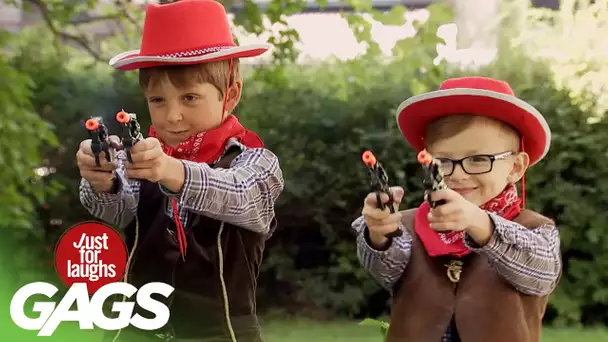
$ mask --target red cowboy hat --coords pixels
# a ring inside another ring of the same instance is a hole
[[[441,117],[457,114],[471,114],[489,117],[509,124],[518,130],[522,138],[523,146],[530,157],[530,166],[541,160],[549,151],[551,139],[551,131],[546,121],[540,112],[526,102],[514,96],[514,92],[506,82],[482,77],[464,77],[446,80],[441,86],[440,90],[413,96],[402,103],[397,110],[397,120],[398,126],[404,137],[414,148],[421,150],[426,146],[424,141],[426,126],[432,121]]]
[[[124,52],[112,58],[108,63],[113,67],[120,70],[129,70],[152,67],[163,65],[182,65],[258,56],[267,51],[272,45],[266,44],[257,44],[245,46],[237,46],[233,41],[225,9],[220,3],[212,0],[184,0],[162,5],[152,3],[147,6],[140,50],[135,50]]]

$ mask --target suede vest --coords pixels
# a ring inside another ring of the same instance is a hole
[[[227,323],[222,285],[220,279],[218,236],[222,222],[200,215],[189,214],[185,229],[187,236],[187,248],[185,260],[180,256],[175,230],[175,222],[166,213],[168,198],[161,191],[157,183],[143,181],[137,213],[139,224],[139,236],[127,280],[137,287],[150,282],[163,282],[171,285],[176,289],[168,299],[158,296],[154,298],[167,304],[170,310],[170,320],[166,327],[160,330],[166,337],[168,332],[173,338],[195,341],[232,341]],[[238,342],[262,342],[261,332],[256,315],[256,293],[257,279],[267,236],[223,222],[221,237],[221,251],[223,258],[223,276],[227,294],[231,323]],[[239,151],[228,152],[213,168],[228,168]],[[131,252],[135,239],[135,221],[125,230],[127,246]],[[135,311],[147,318],[153,318],[152,314],[137,306]]]
[[[387,342],[440,342],[452,320],[462,342],[539,342],[542,326],[542,322],[549,296],[537,297],[522,294],[504,280],[483,256],[473,253],[459,260],[463,263],[459,282],[452,282],[448,276],[448,266],[454,257],[429,257],[414,231],[415,209],[403,211],[403,224],[409,229],[413,239],[411,260],[395,288]],[[513,221],[531,229],[553,221],[531,210],[524,210]]]

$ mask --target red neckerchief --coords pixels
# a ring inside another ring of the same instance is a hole
[[[150,126],[149,137],[156,137],[160,142],[164,153],[176,159],[186,160],[201,163],[214,163],[224,152],[225,146],[229,139],[236,138],[245,146],[251,148],[261,148],[265,146],[259,136],[253,132],[246,129],[242,126],[236,116],[230,115],[226,119],[218,128],[192,135],[174,148],[167,145],[158,137],[156,131]],[[171,203],[173,211],[173,215],[176,225],[177,238],[179,245],[180,253],[185,257],[187,245],[185,231],[179,216],[177,201],[172,198]]]
[[[218,128],[192,135],[174,148],[167,145],[158,137],[156,132],[153,127],[150,127],[149,134],[150,137],[156,137],[161,143],[162,148],[165,153],[175,158],[185,160],[202,163],[213,163],[223,154],[225,146],[230,138],[236,138],[244,145],[251,148],[264,147],[262,140],[254,133],[244,128],[240,123],[237,117],[230,114]]]
[[[461,257],[471,253],[471,250],[464,245],[464,231],[443,233],[437,232],[430,228],[427,216],[430,210],[430,205],[426,201],[417,209],[415,220],[415,231],[428,254],[432,256],[452,255],[457,257]],[[481,209],[494,213],[509,220],[511,220],[519,214],[521,210],[520,206],[521,200],[518,196],[516,186],[512,184],[506,187],[498,196],[480,206]]]

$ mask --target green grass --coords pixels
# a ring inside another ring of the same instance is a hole
[[[322,322],[299,318],[288,318],[284,317],[278,318],[273,315],[273,318],[267,318],[261,319],[264,334],[265,342],[383,342],[379,328],[358,325],[358,321],[334,321]],[[76,325],[72,323],[62,323],[54,336],[49,338],[35,337],[35,332],[20,330],[13,325],[4,323],[0,325],[2,341],[13,342],[34,342],[43,340],[49,342],[63,342],[71,340],[79,340],[83,342],[99,342],[102,333],[98,331],[79,331]],[[542,342],[608,342],[608,329],[604,330],[546,329],[543,336]],[[124,334],[128,341],[129,332]]]
[[[265,342],[382,342],[382,338],[378,328],[366,326],[359,326],[356,321],[345,321],[319,322],[303,319],[275,319],[269,320],[267,319],[262,321],[264,332]],[[555,329],[545,329],[543,336],[542,342],[569,342],[573,341],[588,342],[604,342],[608,341],[608,330],[588,330],[566,329],[561,330]]]

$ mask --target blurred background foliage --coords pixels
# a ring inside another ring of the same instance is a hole
[[[606,1],[563,1],[561,10],[534,9],[509,2],[501,11],[503,27],[497,59],[477,69],[463,68],[444,62],[436,63],[437,52],[443,41],[436,34],[441,25],[453,22],[453,12],[443,2],[429,7],[429,20],[415,24],[419,34],[396,43],[391,59],[382,57],[370,34],[369,15],[389,25],[401,25],[407,9],[399,5],[386,13],[373,10],[370,1],[352,1],[348,3],[359,11],[344,14],[359,40],[368,44],[367,52],[354,60],[296,64],[298,33],[288,27],[268,39],[277,46],[271,63],[247,67],[243,99],[236,113],[247,127],[257,131],[281,160],[287,185],[276,208],[280,226],[268,246],[259,289],[260,309],[274,309],[317,317],[360,317],[387,314],[388,294],[376,284],[358,262],[350,223],[360,212],[362,199],[369,189],[360,154],[363,149],[372,149],[387,169],[392,184],[404,186],[407,194],[402,208],[416,206],[421,200],[421,173],[413,151],[406,145],[396,126],[394,109],[409,96],[436,89],[448,77],[476,74],[498,77],[511,83],[516,93],[544,113],[553,131],[552,149],[544,161],[531,169],[527,178],[528,206],[555,219],[561,228],[564,271],[562,282],[551,301],[547,322],[558,326],[608,324],[608,213],[608,162],[608,122],[604,116],[608,106],[608,26]],[[43,273],[54,279],[50,262],[54,244],[62,232],[79,221],[91,219],[78,201],[79,174],[74,158],[79,142],[87,138],[82,121],[93,114],[109,118],[123,108],[140,114],[145,131],[148,127],[147,109],[133,73],[117,73],[107,67],[107,57],[126,48],[132,48],[141,27],[142,9],[122,0],[104,12],[119,19],[123,31],[113,37],[88,37],[73,20],[75,15],[98,4],[93,0],[75,6],[69,2],[26,0],[25,5],[43,10],[44,21],[15,32],[0,32],[0,45],[6,53],[0,56],[0,168],[0,242],[13,247],[10,254],[4,249],[3,260],[12,260],[17,270],[6,277],[15,287],[40,278]],[[273,0],[264,10],[247,0],[234,19],[239,29],[256,34],[264,32],[263,18],[283,25],[285,16],[301,11],[305,4],[298,0]]]

